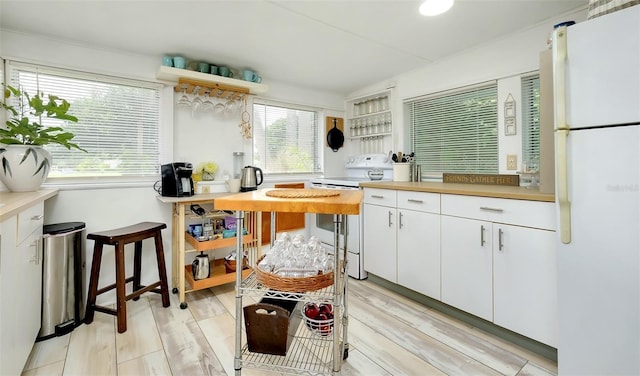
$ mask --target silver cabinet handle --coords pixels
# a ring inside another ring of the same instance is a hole
[[[501,229],[498,230],[499,239],[498,243],[499,247],[499,251],[502,251],[503,249],[503,230]]]
[[[43,246],[44,246],[42,237],[39,237],[37,240],[37,260],[36,264],[40,264],[40,263],[43,258]]]
[[[411,199],[406,200],[409,202],[416,203],[420,203],[420,204],[424,202],[423,200]]]
[[[504,210],[499,208],[484,207],[480,207],[480,210],[484,211],[488,211],[493,212],[500,213],[504,212]]]
[[[402,220],[403,215],[401,211],[399,214],[399,228],[401,229],[403,227]]]
[[[484,236],[485,231],[485,227],[482,225],[481,224],[480,235],[481,235],[480,240],[480,244],[482,248],[484,246],[486,242]]]
[[[38,221],[43,219],[44,217],[44,215],[36,215],[31,217],[31,220]]]
[[[385,197],[381,195],[371,195],[371,198],[375,198],[382,199]]]
[[[39,249],[40,243],[39,238],[33,241],[30,246],[35,248],[34,251],[28,261],[32,262],[36,265],[40,264],[39,263],[40,253]]]
[[[393,223],[392,222],[392,213],[390,210],[388,213],[388,226],[391,227]]]

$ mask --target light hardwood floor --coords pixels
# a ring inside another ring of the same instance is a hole
[[[23,373],[24,376],[48,375],[233,375],[235,295],[233,283],[187,294],[188,309],[180,310],[176,294],[171,294],[171,306],[163,309],[159,294],[147,294],[138,301],[127,301],[128,331],[117,335],[115,317],[96,312],[92,325],[82,325],[67,335],[36,343]],[[349,280],[349,315],[348,338],[350,346],[349,357],[343,362],[341,375],[557,375],[557,364],[545,358],[388,290],[369,281]],[[243,368],[242,375],[274,375],[261,370]]]

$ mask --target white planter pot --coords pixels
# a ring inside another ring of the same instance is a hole
[[[50,171],[52,158],[50,153],[40,146],[26,145],[0,145],[0,179],[9,190],[16,192],[26,192],[37,191],[46,179]]]

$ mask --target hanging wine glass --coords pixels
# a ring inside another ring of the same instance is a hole
[[[183,91],[182,95],[178,101],[177,104],[178,107],[187,108],[191,107],[191,102],[186,92],[186,87],[183,87]]]
[[[210,97],[210,93],[208,90],[205,94],[205,99],[201,106],[201,108],[204,112],[213,111],[214,107],[214,103],[211,101]]]
[[[193,117],[198,110],[199,110],[203,102],[198,93],[200,89],[200,87],[196,87],[194,90],[194,99],[193,99],[191,104],[192,108],[192,115]]]
[[[236,101],[232,99],[229,99],[225,104],[225,115],[229,116],[235,112],[237,105]]]
[[[225,112],[225,105],[221,102],[220,102],[215,105],[213,110],[215,115],[220,116],[224,114]],[[215,97],[219,100],[222,101],[224,100],[221,96],[223,92],[223,90],[219,90],[217,96]]]

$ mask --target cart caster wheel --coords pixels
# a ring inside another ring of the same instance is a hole
[[[348,357],[349,349],[347,348],[345,348],[343,352],[343,360],[346,360]]]
[[[186,302],[184,303],[180,303],[180,307],[181,309],[185,309],[187,308],[187,304]]]
[[[177,294],[178,292],[178,288],[173,288],[172,291],[173,294]]]

